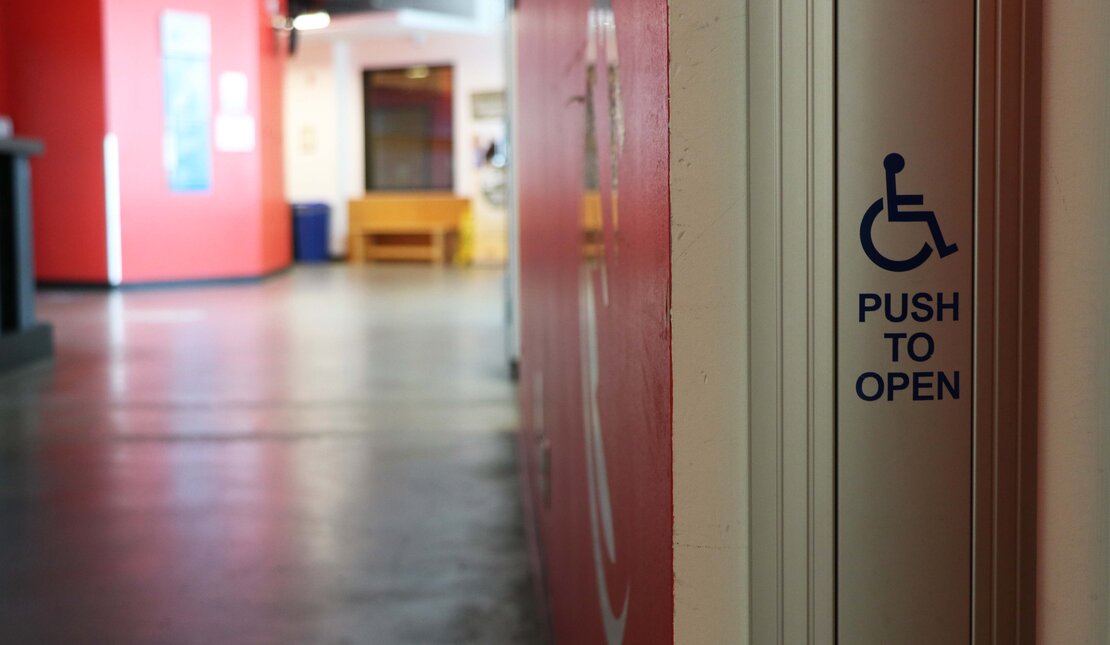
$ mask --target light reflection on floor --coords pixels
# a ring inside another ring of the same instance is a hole
[[[55,323],[60,352],[56,364],[0,378],[0,643],[538,643],[519,509],[514,453],[515,408],[504,364],[500,273],[407,266],[307,267],[258,285],[102,293],[42,293],[39,316]]]

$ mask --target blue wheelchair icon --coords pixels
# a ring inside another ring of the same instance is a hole
[[[924,202],[923,195],[902,195],[897,192],[896,177],[905,167],[905,158],[896,152],[886,155],[883,164],[885,169],[887,217],[889,222],[923,222],[928,224],[939,257],[944,258],[958,251],[957,244],[946,244],[936,214],[931,211],[917,211],[905,212],[900,209],[904,206],[921,206]],[[893,260],[883,255],[876,247],[872,235],[872,229],[877,218],[884,208],[884,199],[880,198],[873,203],[867,211],[861,223],[860,232],[861,246],[870,260],[883,269],[894,272],[906,272],[917,268],[930,258],[934,249],[929,243],[924,243],[921,249],[913,256],[904,260]]]

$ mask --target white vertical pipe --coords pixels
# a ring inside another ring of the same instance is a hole
[[[104,138],[103,149],[104,161],[107,273],[108,283],[113,286],[122,284],[122,247],[121,204],[118,136],[109,132]]]
[[[361,191],[352,185],[351,168],[352,140],[355,136],[350,121],[352,117],[351,103],[351,78],[352,68],[350,43],[344,40],[337,40],[332,45],[332,71],[335,83],[336,183],[330,224],[331,250],[334,256],[346,253],[346,241],[348,233],[348,210],[347,201]]]
[[[507,233],[508,237],[507,302],[508,329],[507,336],[507,349],[509,364],[518,368],[521,358],[521,291],[520,286],[521,264],[520,252],[519,165],[517,115],[517,53],[518,49],[516,17],[510,0],[506,0],[506,14],[504,24],[505,80],[507,107],[506,128],[507,146],[509,158],[508,177]]]

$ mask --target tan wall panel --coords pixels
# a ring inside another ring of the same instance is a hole
[[[1048,644],[1110,644],[1110,449],[1110,177],[1110,2],[1045,2],[1042,148],[1041,351],[1038,523],[1038,642]]]
[[[747,385],[746,121],[745,22],[743,13],[730,0],[672,0],[670,16],[671,68],[672,332],[674,400],[674,492],[675,642],[680,643],[746,643],[748,631],[748,518]]]

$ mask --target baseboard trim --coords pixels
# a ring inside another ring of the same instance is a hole
[[[128,282],[118,285],[112,285],[105,281],[67,281],[43,280],[36,283],[37,288],[43,290],[90,290],[95,291],[114,290],[129,291],[217,287],[256,284],[289,273],[295,265],[289,264],[261,275],[178,280],[139,282]]]

